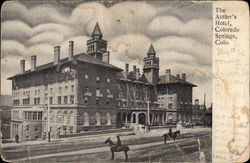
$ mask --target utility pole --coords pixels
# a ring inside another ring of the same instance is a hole
[[[48,97],[48,105],[47,103],[48,111],[48,118],[47,116],[48,120],[48,125],[47,123],[48,127],[47,125],[48,129],[47,127],[48,137],[48,142],[50,142],[50,100]]]
[[[150,123],[150,116],[149,103],[148,93],[148,89],[146,86],[146,93],[147,107],[147,122],[148,130],[151,130],[149,129]]]

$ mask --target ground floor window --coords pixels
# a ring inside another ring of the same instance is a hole
[[[84,115],[84,126],[89,126],[89,113],[85,112]]]
[[[100,113],[98,111],[96,114],[96,125],[101,125],[101,120]]]
[[[107,113],[106,116],[106,121],[107,123],[105,124],[110,125],[111,125],[111,117],[110,113]]]

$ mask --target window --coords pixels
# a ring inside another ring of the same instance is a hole
[[[37,120],[37,112],[33,112],[33,120]]]
[[[169,97],[169,103],[172,103],[173,101],[173,97]]]
[[[100,96],[101,95],[100,90],[99,88],[96,88],[96,96]]]
[[[72,94],[70,97],[70,103],[73,104],[74,104],[74,96]]]
[[[64,96],[64,104],[67,104],[68,98],[68,96]]]
[[[42,120],[42,112],[38,112],[38,120]]]
[[[31,120],[32,118],[31,114],[32,116],[32,112],[29,111],[28,114],[28,120]]]
[[[26,125],[26,131],[29,131],[29,127],[30,126]]]
[[[107,94],[110,94],[110,89],[107,89]]]
[[[89,114],[86,112],[84,112],[84,126],[89,126]]]
[[[96,98],[96,104],[99,105],[99,98]]]
[[[111,125],[111,117],[110,113],[107,113],[106,116],[106,125]]]
[[[53,104],[53,97],[49,97],[49,104]]]
[[[29,105],[30,99],[23,99],[23,105]]]
[[[101,121],[100,123],[101,119],[100,114],[98,111],[96,114],[96,125],[101,125]]]
[[[74,85],[71,85],[71,91],[74,92]]]
[[[39,127],[35,127],[35,132],[39,132]]]
[[[14,102],[14,105],[19,105],[19,100],[14,100],[13,104]]]
[[[109,99],[107,99],[106,104],[109,105],[110,101],[109,103]]]
[[[88,97],[84,97],[84,103],[87,104],[88,102]]]
[[[59,87],[58,90],[59,93],[61,93],[61,87]]]
[[[61,96],[58,96],[58,98],[57,103],[60,104],[61,104]]]
[[[100,81],[100,77],[98,75],[96,78],[96,82],[99,83]]]
[[[69,86],[65,86],[65,91],[67,91],[68,87]]]
[[[173,105],[172,103],[169,103],[168,106],[169,109],[172,109]]]
[[[86,73],[85,75],[85,78],[86,80],[90,78],[89,77]]]
[[[107,83],[110,83],[110,78],[107,78]]]

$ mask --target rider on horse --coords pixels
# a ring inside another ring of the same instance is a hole
[[[170,126],[169,131],[169,135],[172,136],[173,132],[172,133],[172,128]]]
[[[116,146],[121,146],[121,141],[119,135],[117,135],[117,141]]]

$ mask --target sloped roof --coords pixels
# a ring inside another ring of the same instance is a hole
[[[102,33],[99,26],[98,22],[97,22],[91,35],[93,37],[94,36],[98,36],[102,37]]]
[[[79,53],[81,54],[74,55],[73,58],[79,61],[85,62],[88,63],[97,65],[102,66],[113,69],[116,69],[117,71],[121,71],[123,70],[115,66],[105,62],[99,59],[93,57],[93,56],[83,53]],[[39,71],[50,68],[57,66],[57,65],[52,64],[55,62],[49,62],[51,63],[44,64],[36,67],[35,71],[28,70],[23,74],[27,74]],[[64,64],[68,62],[72,62],[67,59],[69,58],[63,58],[65,59],[61,59],[59,64]],[[12,79],[13,77],[17,77],[22,75],[24,75],[20,73],[18,74],[17,74],[13,76],[8,78],[8,79]]]
[[[166,75],[161,75],[163,76],[159,76],[159,80],[158,84],[166,84],[175,83],[179,83],[189,85],[193,87],[195,87],[197,86],[187,81],[174,76],[170,75],[170,81],[166,81]]]
[[[148,49],[148,54],[155,54],[156,53],[152,44],[151,43],[149,50]]]

